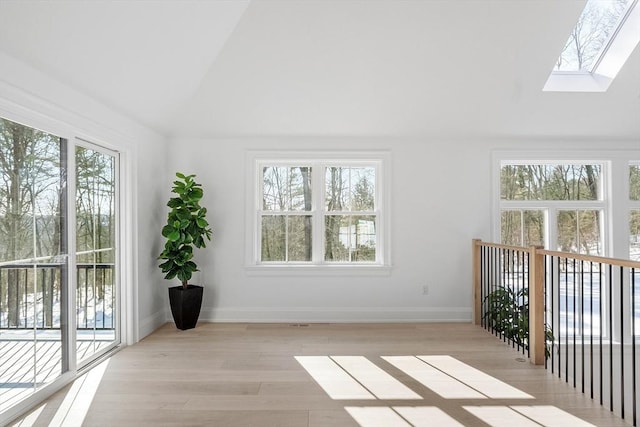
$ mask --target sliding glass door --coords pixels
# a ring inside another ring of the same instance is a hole
[[[4,414],[67,372],[72,373],[119,343],[119,301],[117,255],[118,216],[118,153],[98,148],[82,141],[65,138],[8,120],[0,118],[0,425]]]
[[[80,365],[92,360],[95,356],[119,343],[118,328],[118,284],[116,271],[117,249],[117,184],[116,180],[117,162],[117,155],[96,147],[89,146],[83,141],[78,141],[75,150],[76,183],[75,187],[76,237],[76,338],[77,360]]]

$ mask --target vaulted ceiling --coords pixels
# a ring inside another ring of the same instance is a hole
[[[27,64],[166,135],[211,136],[300,135],[455,137],[466,138],[505,137],[640,138],[640,47],[636,49],[606,93],[550,93],[541,91],[552,67],[584,5],[584,0],[318,0],[130,1],[0,0],[0,51]]]

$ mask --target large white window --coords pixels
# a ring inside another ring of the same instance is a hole
[[[248,214],[252,230],[248,265],[265,267],[282,266],[299,267],[310,266],[383,266],[389,263],[386,220],[385,185],[385,153],[368,153],[284,153],[274,154],[251,153],[249,160],[255,177],[249,190],[254,194],[251,210]]]
[[[603,188],[604,163],[559,161],[555,162],[535,161],[522,162],[503,160],[500,165],[500,233],[502,243],[521,246],[542,245],[555,250],[596,255],[603,255],[603,218],[606,212],[606,206]]]
[[[640,163],[637,159],[637,152],[616,151],[599,153],[596,159],[592,153],[559,153],[546,159],[534,152],[494,152],[494,238],[503,243],[516,246],[540,245],[552,250],[618,258],[640,259]]]

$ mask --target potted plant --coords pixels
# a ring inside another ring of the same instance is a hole
[[[486,311],[483,316],[489,328],[502,336],[518,345],[528,349],[529,341],[529,291],[527,286],[517,290],[507,286],[498,286],[485,297]],[[544,325],[545,343],[545,359],[551,357],[551,348],[554,342],[553,330],[546,324]]]
[[[193,260],[193,248],[206,248],[206,240],[210,240],[212,231],[206,219],[207,209],[199,205],[203,195],[202,186],[194,180],[195,175],[185,175],[179,172],[175,174],[178,179],[174,181],[172,191],[176,196],[169,199],[167,205],[170,209],[168,214],[167,223],[162,230],[162,234],[166,239],[164,249],[157,259],[165,260],[159,265],[167,280],[178,278],[181,282],[181,286],[169,287],[169,295],[171,310],[177,328],[183,330],[194,328],[197,322],[202,302],[203,292],[203,287],[194,285],[188,283],[194,272],[198,271],[197,266]]]

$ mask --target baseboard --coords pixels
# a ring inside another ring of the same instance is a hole
[[[157,311],[151,315],[145,318],[140,320],[139,325],[139,334],[138,336],[139,340],[150,334],[161,326],[167,322],[167,309],[163,309]]]
[[[352,308],[348,307],[334,308],[266,308],[262,307],[238,308],[219,308],[203,307],[199,320],[205,322],[256,322],[275,323],[294,322],[298,323],[339,322],[350,323],[361,322],[369,323],[378,322],[390,323],[397,322],[470,322],[472,318],[472,309],[467,307],[426,308],[422,307],[400,308]]]

